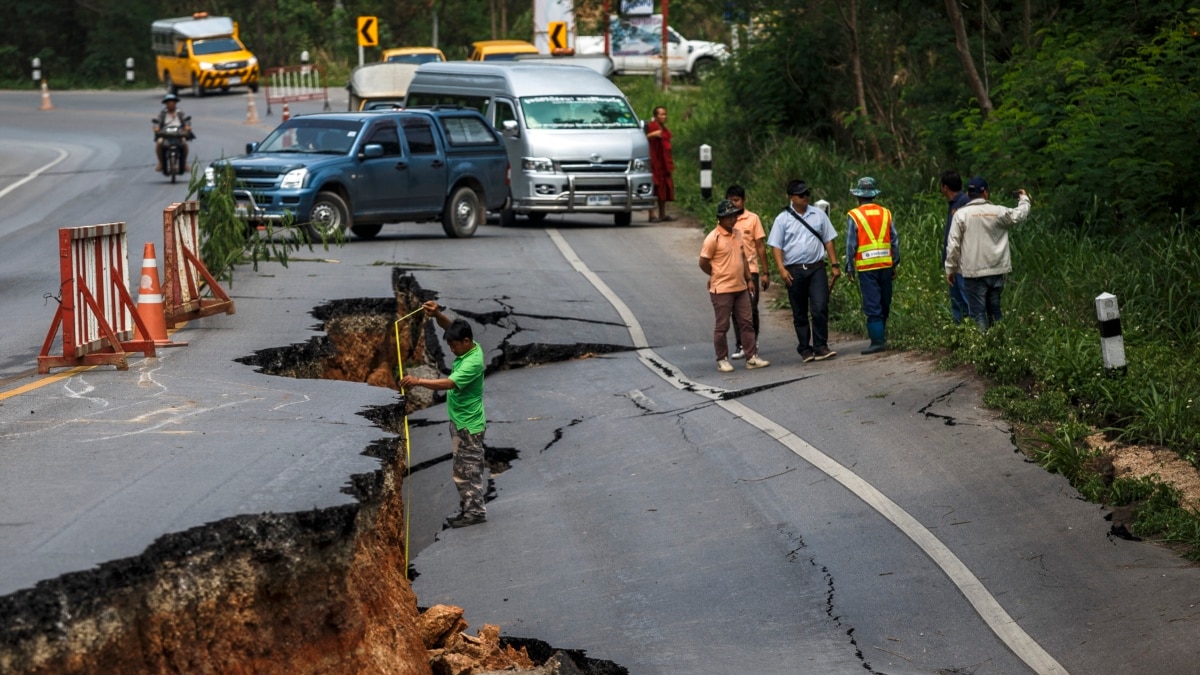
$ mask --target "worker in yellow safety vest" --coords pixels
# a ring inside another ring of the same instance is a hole
[[[849,279],[858,283],[870,344],[861,354],[873,354],[886,349],[886,326],[890,311],[895,276],[900,260],[898,239],[891,211],[875,203],[875,199],[881,192],[873,178],[864,176],[850,192],[858,199],[859,206],[848,212],[846,273]]]

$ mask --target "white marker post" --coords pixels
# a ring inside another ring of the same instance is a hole
[[[710,201],[712,196],[712,150],[710,145],[702,144],[699,149],[700,167],[700,183],[701,193],[704,200]]]
[[[1127,371],[1127,367],[1124,349],[1118,302],[1115,295],[1105,292],[1095,298],[1095,302],[1102,349],[1104,367],[1107,373],[1124,375]]]

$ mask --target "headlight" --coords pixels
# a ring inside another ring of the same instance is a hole
[[[524,171],[551,173],[554,172],[554,166],[551,159],[545,158],[526,157],[522,159],[522,166]]]
[[[259,63],[258,62],[257,58],[253,56],[249,58],[248,63],[251,66],[255,66]]]
[[[211,167],[206,168],[204,173],[205,183],[206,187],[211,188],[215,187],[215,170]]]
[[[644,172],[648,172],[650,169],[650,161],[648,157],[634,158],[631,164],[631,171],[639,173]]]
[[[289,172],[285,175],[280,185],[280,189],[295,189],[302,188],[308,172],[306,168],[301,168]]]
[[[209,70],[213,69],[213,63],[209,62],[202,61],[197,64],[201,70]]]

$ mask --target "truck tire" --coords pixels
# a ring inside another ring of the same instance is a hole
[[[632,212],[619,212],[614,214],[614,224],[618,227],[627,227],[631,225],[632,221]]]
[[[205,91],[198,78],[193,73],[191,87],[193,96],[197,98],[201,98],[205,95]]]
[[[352,227],[351,218],[351,211],[343,198],[334,192],[323,191],[318,194],[314,202],[307,222],[303,224],[304,231],[312,243],[333,241],[342,236],[347,229]]]
[[[442,216],[443,229],[449,238],[465,238],[473,236],[479,225],[486,216],[480,196],[472,189],[466,186],[462,186],[455,189],[447,201]]]
[[[691,75],[692,79],[697,82],[702,82],[706,80],[714,74],[719,64],[715,59],[709,58],[703,58],[694,63]]]
[[[163,76],[163,80],[165,84],[166,94],[178,94],[178,88],[173,81],[169,71],[164,71]]]
[[[351,229],[355,236],[364,240],[369,240],[373,239],[378,235],[382,228],[382,224],[376,224],[372,225],[354,225]]]

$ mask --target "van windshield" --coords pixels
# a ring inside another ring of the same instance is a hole
[[[232,38],[217,38],[213,39],[193,40],[192,44],[193,54],[195,56],[243,51],[243,47],[238,42]]]
[[[619,96],[537,96],[520,98],[526,127],[530,129],[605,129],[638,128],[637,120],[625,99]]]

